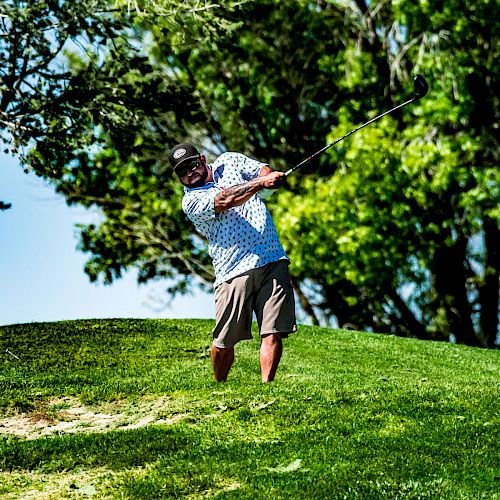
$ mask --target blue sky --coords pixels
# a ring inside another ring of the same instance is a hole
[[[76,249],[77,243],[75,224],[97,220],[97,215],[82,208],[69,208],[62,197],[56,196],[52,189],[33,174],[24,174],[16,159],[0,153],[0,200],[13,204],[11,209],[0,213],[0,325],[31,322],[94,318],[214,318],[213,296],[201,293],[175,299],[164,309],[155,297],[166,301],[170,298],[164,294],[165,284],[159,283],[138,285],[133,271],[111,285],[91,284],[82,270],[87,257]]]

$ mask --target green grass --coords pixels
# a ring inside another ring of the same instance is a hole
[[[24,418],[54,424],[72,418],[71,408],[117,417],[113,424],[88,430],[84,421],[74,432],[17,435],[0,429],[0,498],[23,498],[29,492],[31,498],[244,498],[407,499],[500,499],[500,353],[448,344],[303,326],[287,342],[275,383],[261,385],[258,361],[259,341],[240,343],[236,349],[236,361],[226,384],[213,383],[208,352],[213,322],[201,320],[91,320],[0,327],[0,423]],[[147,417],[149,425],[127,426]]]

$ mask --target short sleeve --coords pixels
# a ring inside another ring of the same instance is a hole
[[[250,158],[240,153],[230,152],[232,153],[226,153],[220,156],[226,161],[233,162],[233,167],[237,169],[241,174],[244,180],[247,181],[259,176],[261,169],[267,164]],[[227,159],[223,157],[227,154]]]
[[[198,189],[193,190],[186,193],[182,201],[182,209],[189,219],[197,226],[208,221],[216,218],[216,215],[214,201],[216,196],[219,192],[219,189],[215,187],[210,187],[212,188],[198,190]]]

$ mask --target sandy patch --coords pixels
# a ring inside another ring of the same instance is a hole
[[[89,432],[104,432],[117,429],[122,430],[136,429],[150,425],[156,424],[171,425],[183,419],[187,414],[175,414],[170,417],[164,417],[169,403],[160,398],[159,400],[144,402],[139,401],[132,410],[123,408],[115,403],[113,412],[96,411],[84,406],[75,398],[63,398],[44,403],[43,408],[31,413],[16,415],[0,419],[0,434],[20,436],[29,439],[36,439],[43,436],[64,433]],[[63,409],[51,411],[50,408],[63,406]]]

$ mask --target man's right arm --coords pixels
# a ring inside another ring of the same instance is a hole
[[[249,181],[223,190],[217,194],[214,200],[215,213],[220,213],[236,206],[241,205],[250,199],[256,193],[263,189],[276,189],[281,185],[285,177],[284,172],[272,171],[266,175],[257,177]]]

